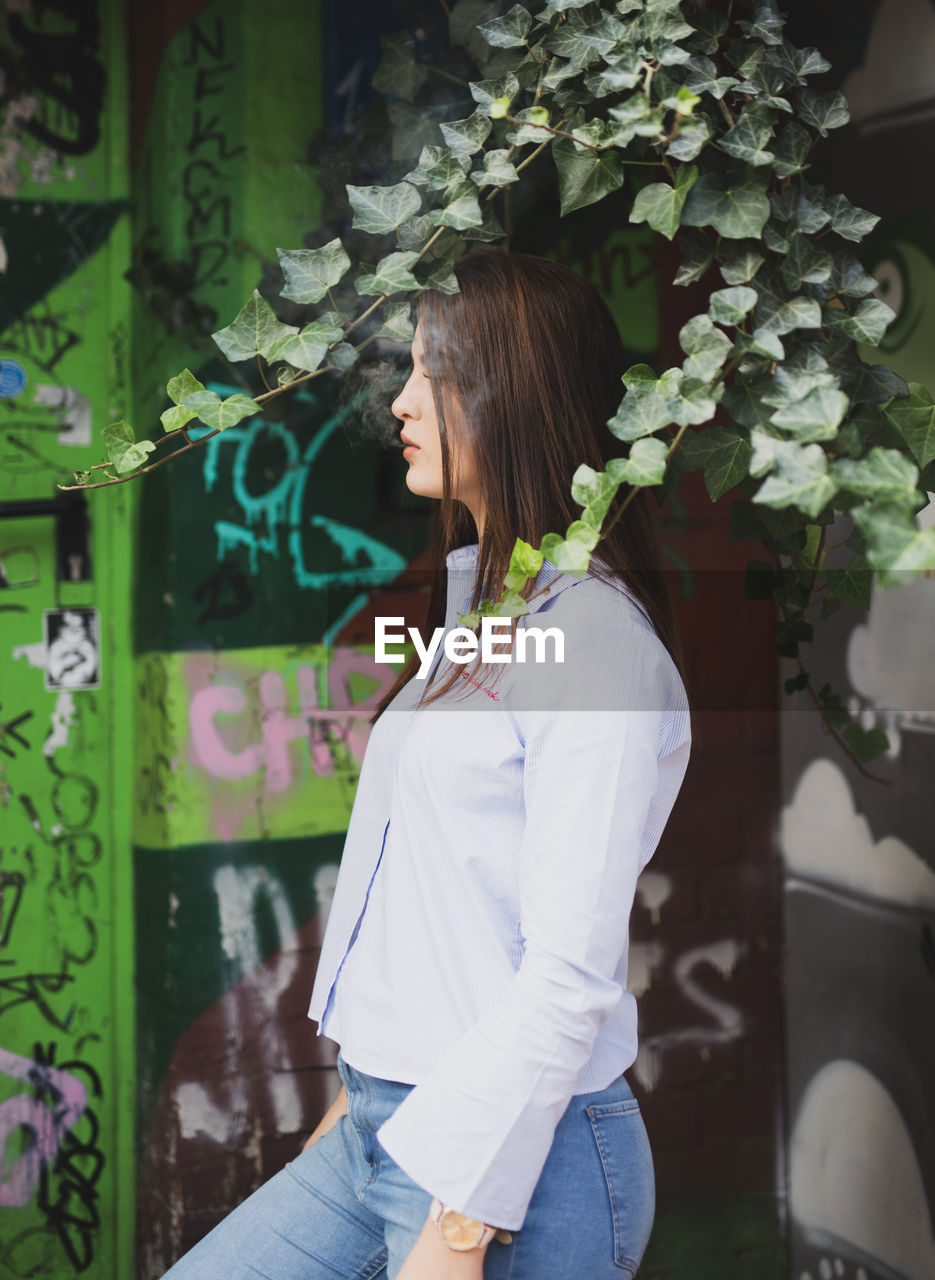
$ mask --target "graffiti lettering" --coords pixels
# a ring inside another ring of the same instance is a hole
[[[19,733],[18,728],[31,718],[34,713],[30,710],[7,722],[0,722],[0,751],[10,758],[15,758],[16,753],[6,739],[12,739],[26,750],[30,750],[30,743]]]
[[[223,130],[221,111],[206,116],[201,104],[204,99],[223,95],[235,70],[234,63],[225,61],[226,35],[223,16],[216,16],[211,34],[196,20],[189,25],[189,56],[183,66],[193,68],[191,123],[184,150],[192,157],[182,175],[183,200],[186,209],[185,234],[193,264],[193,288],[210,282],[220,286],[226,285],[228,278],[219,274],[228,257],[232,220],[231,194],[224,190],[229,174],[216,166],[241,156],[246,150],[244,145],[231,146]]]
[[[192,691],[189,710],[192,762],[216,778],[241,782],[265,769],[264,790],[270,794],[285,793],[293,784],[295,762],[288,749],[292,742],[306,741],[312,768],[318,777],[329,777],[335,772],[335,754],[339,749],[361,763],[369,733],[369,715],[392,676],[368,654],[340,648],[327,669],[328,707],[322,710],[319,701],[318,672],[314,666],[300,666],[295,674],[299,714],[288,715],[285,683],[279,671],[263,671],[255,684],[259,707],[248,709],[248,694],[237,676],[215,678],[212,684]],[[354,704],[348,693],[352,675],[371,677],[377,689],[366,699]],[[245,732],[254,721],[260,725],[261,742],[244,742]],[[223,734],[217,719],[222,715],[226,720]]]
[[[32,1004],[50,1026],[62,1032],[68,1032],[76,1011],[74,1002],[64,1016],[60,1016],[48,1001],[47,995],[58,995],[66,984],[74,981],[74,977],[66,972],[53,973],[28,973],[11,977],[0,977],[0,1018],[12,1009],[21,1005]],[[9,967],[16,963],[12,960],[0,960],[0,966]]]
[[[64,1131],[54,1162],[41,1164],[39,1175],[38,1207],[45,1216],[48,1225],[58,1238],[71,1265],[79,1272],[86,1271],[94,1260],[94,1233],[100,1226],[96,1185],[105,1167],[105,1155],[99,1144],[100,1126],[97,1114],[85,1103],[77,1120]],[[78,1072],[87,1078],[91,1094],[96,1100],[102,1097],[101,1081],[93,1067],[85,1061],[73,1060],[60,1064],[57,1074],[69,1073],[72,1080]],[[41,1046],[36,1046],[37,1064],[41,1067],[52,1067],[57,1047],[52,1043],[43,1054]],[[43,1103],[50,1092],[47,1076],[37,1081],[36,1100]],[[53,1088],[51,1101],[58,1104]]]
[[[198,586],[193,594],[193,600],[199,604],[206,602],[204,609],[197,619],[198,624],[234,618],[245,612],[253,604],[254,596],[245,573],[228,560],[222,560],[215,573]]]
[[[0,1205],[22,1207],[30,1202],[40,1180],[42,1168],[55,1158],[64,1135],[80,1118],[87,1105],[87,1090],[83,1083],[63,1069],[56,1069],[40,1050],[35,1061],[0,1048],[0,1074],[35,1086],[35,1096],[20,1093],[0,1104],[0,1154],[4,1151],[8,1140],[18,1129],[24,1128],[32,1134],[33,1140],[0,1183]]]
[[[8,31],[14,46],[10,53],[15,65],[7,71],[7,81],[37,98],[35,111],[20,124],[33,137],[59,153],[76,156],[90,153],[98,145],[105,80],[103,67],[96,56],[100,40],[100,23],[97,0],[61,0],[37,8],[35,13],[27,15],[11,12],[8,17]],[[48,15],[48,29],[43,29],[42,22]],[[62,30],[63,23],[70,25],[71,29]]]
[[[313,468],[328,440],[341,426],[351,409],[347,405],[327,420],[302,453],[292,433],[284,425],[255,419],[248,428],[231,428],[207,442],[202,473],[209,493],[217,482],[221,450],[234,448],[231,460],[231,488],[243,515],[243,524],[217,520],[218,558],[222,561],[230,548],[243,547],[247,550],[251,572],[258,572],[260,551],[278,559],[283,541],[288,549],[296,585],[314,590],[337,585],[373,584],[380,577],[388,578],[405,568],[405,559],[398,552],[358,529],[317,514],[305,517],[307,488]],[[339,550],[342,568],[314,570],[307,568],[303,533],[308,526],[322,531]],[[266,488],[257,494],[247,484],[254,449],[268,449],[271,442],[277,445],[281,459],[279,471],[265,465]],[[211,389],[227,395],[234,390],[212,382]]]
[[[6,947],[9,943],[14,923],[21,901],[26,881],[24,875],[20,872],[0,871],[0,948]]]

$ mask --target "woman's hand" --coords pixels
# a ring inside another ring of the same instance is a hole
[[[435,1225],[428,1217],[421,1233],[397,1274],[397,1280],[483,1280],[483,1262],[487,1246],[460,1252],[449,1248],[441,1238]]]
[[[306,1150],[331,1129],[337,1123],[341,1116],[347,1113],[347,1097],[345,1085],[342,1083],[340,1090],[336,1098],[329,1108],[316,1128],[304,1144],[302,1150]]]

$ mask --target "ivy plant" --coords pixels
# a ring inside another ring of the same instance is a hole
[[[311,379],[350,368],[368,342],[411,339],[410,300],[423,289],[458,291],[451,263],[473,243],[502,244],[510,191],[531,164],[548,153],[555,168],[562,216],[632,187],[629,219],[676,243],[682,256],[672,284],[709,286],[707,306],[680,331],[682,365],[659,371],[637,364],[624,375],[619,408],[607,425],[630,449],[600,472],[583,465],[574,474],[571,493],[582,512],[567,530],[547,533],[538,549],[518,538],[502,593],[460,620],[475,627],[483,614],[518,616],[528,607],[521,593],[546,558],[570,574],[585,574],[619,489],[628,491],[613,520],[642,487],[665,499],[688,471],[700,470],[712,502],[732,490],[731,537],[760,544],[768,557],[747,564],[746,595],[777,604],[776,648],[798,668],[785,682],[786,693],[807,690],[833,737],[861,769],[889,745],[883,731],[863,729],[828,685],[814,689],[800,646],[813,638],[813,609],[824,619],[847,603],[868,607],[873,580],[884,587],[935,569],[935,529],[920,527],[918,515],[935,483],[935,404],[928,390],[860,357],[858,346],[877,346],[893,316],[854,251],[879,219],[807,177],[813,145],[849,120],[842,93],[812,89],[808,79],[830,69],[818,50],[791,45],[775,0],[730,1],[725,10],[698,0],[555,0],[502,7],[488,0],[456,0],[448,12],[452,44],[463,47],[478,72],[467,84],[471,105],[460,119],[428,121],[413,103],[431,71],[406,33],[383,38],[383,59],[373,79],[400,130],[428,129],[417,163],[396,182],[346,187],[351,231],[316,248],[279,250],[282,300],[303,306],[304,323],[285,324],[259,290],[213,339],[228,362],[257,362],[267,390],[220,399],[186,370],[170,380],[161,439],[137,441],[126,421],[103,429],[106,459],[65,487],[96,488],[143,476]],[[841,513],[852,519],[844,567],[827,567],[826,532]]]

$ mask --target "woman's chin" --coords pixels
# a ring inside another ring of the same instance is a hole
[[[408,488],[413,494],[430,498],[441,498],[441,484],[434,484],[419,476],[417,467],[411,464],[406,474],[405,481]]]

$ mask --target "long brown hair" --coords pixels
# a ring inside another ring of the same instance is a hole
[[[484,520],[472,609],[486,593],[484,584],[502,584],[517,536],[537,547],[546,532],[563,533],[581,513],[570,492],[572,476],[581,462],[601,471],[610,458],[624,456],[628,450],[605,425],[620,403],[627,360],[616,324],[597,291],[569,268],[544,257],[486,249],[462,256],[453,266],[461,291],[451,295],[427,289],[416,301],[439,425],[444,493],[431,512],[427,557],[432,578],[426,619],[419,629],[425,642],[445,621],[448,551],[479,539],[475,522],[466,505],[452,497],[452,457],[445,408],[455,427],[455,447],[464,432],[473,449]],[[672,596],[644,490],[640,489],[615,521],[629,486],[623,485],[605,517],[604,527],[614,524],[597,545],[588,571],[604,581],[621,581],[636,598],[685,680]],[[373,724],[419,667],[413,654],[376,707]],[[457,671],[422,703],[441,697],[461,673]]]

